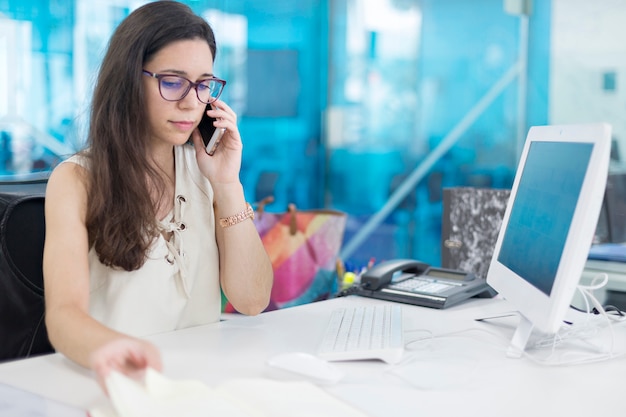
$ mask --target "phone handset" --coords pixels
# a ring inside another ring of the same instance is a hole
[[[396,259],[394,260],[384,261],[372,267],[361,275],[361,284],[364,289],[374,291],[379,289],[390,282],[396,272],[401,271],[406,273],[410,273],[418,275],[426,271],[429,267],[429,265],[420,261],[411,259]]]
[[[211,105],[209,104],[205,107],[205,112],[199,125],[198,126],[203,142],[205,150],[208,154],[212,156],[215,152],[225,132],[226,128],[216,128],[213,124],[216,119],[209,117],[206,113],[206,111],[211,109]]]

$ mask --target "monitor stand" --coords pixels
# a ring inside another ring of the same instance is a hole
[[[530,320],[520,313],[519,315],[520,319],[517,327],[507,351],[507,356],[511,358],[520,358],[522,355],[525,349],[534,327]]]

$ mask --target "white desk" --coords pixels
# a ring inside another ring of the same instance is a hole
[[[509,325],[477,322],[473,319],[509,311],[506,301],[475,299],[444,311],[404,305],[406,341],[427,335],[424,330],[432,332],[435,337],[429,341],[413,344],[414,350],[407,351],[404,362],[394,367],[378,361],[336,363],[347,373],[340,383],[323,387],[330,393],[374,416],[464,416],[566,416],[621,415],[626,409],[622,383],[626,370],[626,357],[592,364],[569,366],[542,366],[526,358],[509,360],[504,353],[514,329]],[[265,361],[274,354],[290,351],[314,352],[320,340],[331,310],[342,305],[385,303],[381,301],[357,297],[346,297],[262,314],[255,317],[239,317],[218,323],[150,337],[162,350],[166,377],[199,379],[212,386],[236,377],[286,377],[265,365]],[[0,381],[73,405],[89,408],[106,400],[89,372],[75,365],[59,354],[0,364]],[[411,382],[399,377],[396,372],[409,374]]]

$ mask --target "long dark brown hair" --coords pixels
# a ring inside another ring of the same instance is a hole
[[[160,195],[165,195],[165,179],[149,160],[148,149],[150,138],[145,109],[145,97],[142,79],[142,66],[164,47],[174,41],[192,39],[203,39],[208,43],[214,59],[216,54],[216,45],[213,31],[207,22],[185,5],[174,1],[160,1],[147,4],[133,11],[117,28],[110,40],[107,52],[102,62],[93,96],[86,150],[82,153],[88,158],[87,181],[88,196],[86,220],[90,246],[94,247],[102,264],[130,271],[138,269],[144,264],[148,248],[159,231],[156,206],[151,198],[150,187]]]

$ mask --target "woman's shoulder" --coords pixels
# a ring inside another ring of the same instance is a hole
[[[177,146],[175,146],[176,153],[177,153],[179,157],[182,157],[187,161],[195,160],[195,150],[192,144],[190,143],[185,143],[185,144]]]
[[[177,180],[177,187],[182,186],[186,188],[193,184],[211,199],[212,197],[212,188],[209,181],[201,172],[198,166],[194,147],[190,145],[187,144],[175,147]]]
[[[84,156],[76,154],[66,159],[54,168],[48,179],[47,188],[47,194],[50,194],[49,191],[59,188],[63,189],[71,186],[84,188],[84,184],[86,166],[87,164]]]
[[[80,153],[76,153],[68,157],[59,163],[53,170],[51,174],[51,178],[54,176],[76,175],[84,172],[88,165],[87,159],[84,155]]]
[[[59,165],[60,166],[64,164],[70,163],[71,164],[78,165],[85,168],[88,166],[88,159],[86,155],[82,152],[78,152],[70,156],[61,162]]]
[[[195,150],[193,146],[189,144],[183,144],[185,145],[175,146],[175,153],[176,165],[184,169],[187,173],[192,175],[193,178],[200,177],[204,178],[200,171],[196,158]]]

